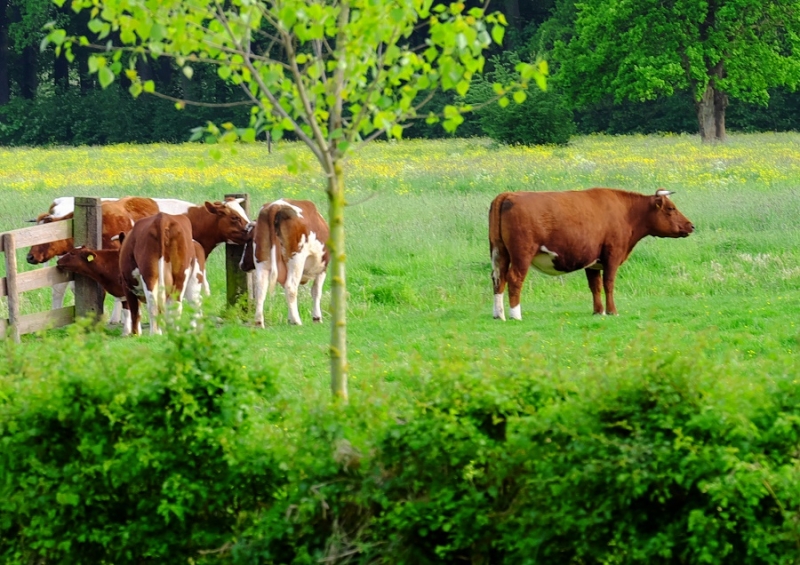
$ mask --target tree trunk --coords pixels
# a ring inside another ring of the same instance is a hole
[[[504,12],[507,18],[509,25],[518,30],[522,28],[523,24],[521,16],[519,0],[504,0]]]
[[[0,0],[0,105],[6,105],[10,100],[9,65],[9,46],[8,27],[9,21],[7,15],[8,0]]]
[[[724,93],[715,89],[714,94],[714,118],[716,139],[721,142],[726,141],[725,114],[728,103],[728,96]]]
[[[723,92],[718,90],[710,83],[707,87],[701,99],[695,102],[699,126],[699,132],[703,142],[722,142],[726,141],[725,113],[728,102],[728,96]]]
[[[331,373],[331,387],[334,397],[347,403],[348,399],[347,377],[346,328],[345,235],[344,224],[344,180],[341,164],[335,160],[333,174],[329,177],[328,188],[330,232],[329,245],[330,252],[331,300],[331,336],[330,351]]]
[[[88,60],[89,60],[90,53],[86,48],[74,47],[75,58],[78,65],[78,69],[80,88],[80,92],[84,95],[94,89],[94,80],[89,70]]]
[[[36,95],[38,87],[37,58],[37,48],[30,46],[23,48],[22,59],[21,95],[27,99],[33,99]]]
[[[65,55],[63,49],[60,55],[55,56],[54,65],[54,85],[57,92],[66,92],[69,88],[69,63]]]

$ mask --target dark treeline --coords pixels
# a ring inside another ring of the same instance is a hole
[[[0,0],[0,145],[99,144],[129,142],[186,141],[192,128],[210,121],[246,125],[250,116],[248,105],[236,106],[245,97],[237,88],[222,81],[213,68],[197,65],[191,81],[167,58],[137,62],[138,75],[155,82],[157,91],[172,97],[203,103],[209,106],[188,105],[181,111],[176,111],[174,102],[148,95],[133,100],[124,77],[104,90],[89,69],[89,48],[76,48],[74,61],[56,55],[52,47],[41,49],[45,23],[54,22],[71,34],[92,36],[87,29],[87,11],[77,15],[67,7],[58,8],[49,0]],[[459,129],[458,136],[486,135],[505,143],[566,143],[572,134],[602,132],[613,134],[666,132],[697,132],[698,126],[691,93],[683,91],[644,102],[616,102],[611,98],[579,107],[560,92],[557,78],[545,94],[533,88],[524,103],[503,109],[493,104],[468,117]],[[509,23],[503,48],[495,48],[490,54],[485,76],[478,78],[468,95],[468,102],[479,103],[493,97],[492,83],[512,77],[516,60],[548,59],[552,70],[557,70],[559,62],[553,59],[553,43],[571,37],[575,18],[574,0],[496,0],[490,7],[504,12]],[[727,127],[737,131],[800,130],[800,94],[781,88],[771,90],[767,105],[731,101],[727,109]],[[440,125],[427,125],[421,120],[407,129],[406,137],[441,137],[446,135]],[[454,93],[438,93],[429,104],[434,112],[453,100]]]

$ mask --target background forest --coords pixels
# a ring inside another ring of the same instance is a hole
[[[747,52],[721,69],[701,69],[726,86],[724,113],[729,131],[783,131],[800,129],[800,95],[795,90],[800,75],[788,44],[795,23],[770,2],[751,1],[732,8],[722,1],[712,21],[700,22],[697,38],[674,38],[675,29],[658,27],[661,20],[691,19],[691,1],[683,8],[678,1],[651,7],[649,1],[638,2],[630,14],[606,9],[614,2],[595,0],[584,2],[583,16],[573,0],[496,0],[489,7],[504,12],[509,24],[502,49],[495,46],[484,74],[468,93],[468,102],[476,104],[493,97],[492,84],[512,75],[515,61],[548,60],[552,76],[547,93],[531,90],[525,103],[502,109],[492,104],[469,116],[456,134],[461,137],[488,136],[505,143],[566,143],[573,134],[612,133],[698,132],[698,113],[690,73],[667,60],[685,56],[681,46],[715,48],[722,40],[732,52]],[[142,80],[155,80],[157,93],[192,102],[176,113],[174,101],[147,95],[134,100],[129,94],[125,77],[104,91],[89,68],[89,48],[75,49],[73,61],[55,54],[52,44],[41,50],[48,21],[76,35],[86,33],[89,12],[73,13],[68,2],[60,9],[49,0],[0,0],[0,145],[24,145],[180,142],[189,139],[190,129],[208,121],[230,121],[243,126],[247,124],[249,105],[242,92],[218,77],[214,69],[197,65],[190,81],[168,57],[137,63],[137,71]],[[404,137],[433,138],[449,135],[440,126],[418,121],[407,129]],[[453,102],[454,92],[437,92],[426,109],[436,111]],[[634,60],[633,74],[625,74],[626,59]],[[597,56],[604,54],[614,62],[614,69]],[[753,41],[741,29],[755,29]],[[581,43],[591,42],[591,58]]]

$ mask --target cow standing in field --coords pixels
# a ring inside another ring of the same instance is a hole
[[[617,314],[613,296],[615,276],[618,268],[627,258],[638,241],[647,236],[666,237],[686,237],[694,231],[694,226],[675,206],[669,198],[671,191],[659,190],[652,196],[606,188],[594,188],[582,191],[502,193],[493,200],[489,213],[489,236],[494,294],[494,317],[505,320],[503,294],[507,283],[511,318],[521,320],[520,293],[530,265],[548,275],[557,276],[581,269],[585,270],[592,296],[594,314]],[[606,298],[605,311],[601,299],[601,275]]]
[[[192,225],[187,215],[158,214],[138,221],[123,240],[119,253],[119,269],[130,314],[131,330],[133,334],[141,334],[139,300],[145,301],[149,312],[151,334],[161,334],[157,317],[165,313],[167,305],[174,300],[180,315],[184,298],[193,303],[198,303],[202,286],[199,263],[192,238]]]
[[[263,309],[267,293],[272,293],[277,282],[284,286],[288,309],[289,324],[302,325],[298,310],[297,297],[299,286],[313,279],[311,291],[313,305],[312,316],[313,322],[321,322],[322,316],[320,301],[329,258],[326,242],[329,236],[329,227],[311,201],[281,200],[262,206],[254,227],[251,240],[246,244],[240,266],[245,271],[256,270],[255,283],[256,306],[255,323],[259,328],[264,326]]]

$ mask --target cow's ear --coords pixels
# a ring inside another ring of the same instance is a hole
[[[206,209],[210,212],[214,214],[219,214],[219,209],[217,203],[214,203],[207,201],[204,203]]]
[[[662,208],[664,204],[665,196],[657,195],[654,198],[654,205],[656,209],[660,209]]]

